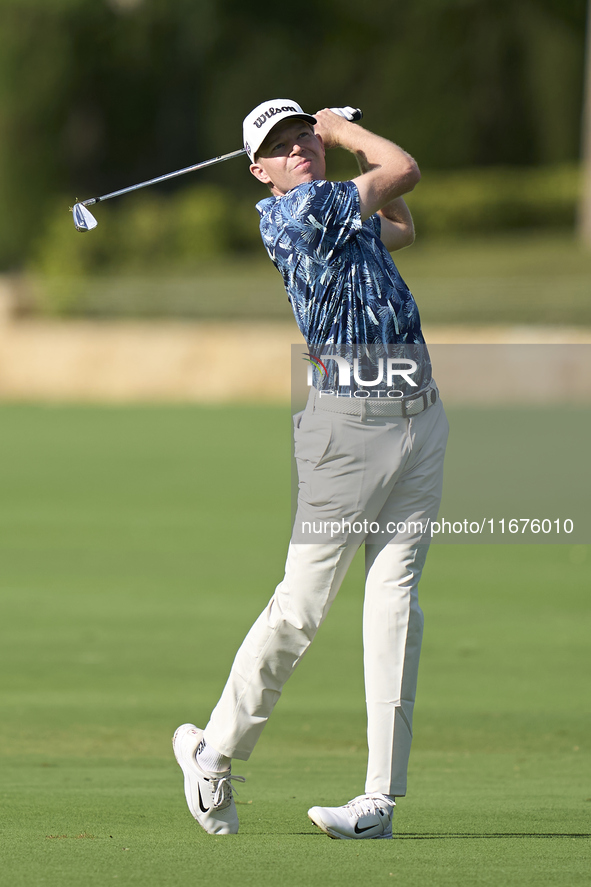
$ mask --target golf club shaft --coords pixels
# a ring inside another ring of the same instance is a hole
[[[190,166],[119,190],[100,196],[78,202],[82,205],[86,207],[156,184],[166,181],[171,179],[246,154],[245,149],[240,149]],[[360,120],[363,116],[361,110],[347,107],[348,108],[331,108],[334,112],[352,121]]]
[[[134,191],[189,173],[242,155],[246,153],[244,149],[240,149],[199,163],[137,184],[98,197],[90,198],[81,202],[83,206],[90,206],[127,193]]]

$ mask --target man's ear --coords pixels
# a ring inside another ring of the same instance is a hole
[[[323,154],[325,157],[326,153],[326,149],[325,151],[324,143],[322,137],[319,133],[315,132],[314,131],[315,136],[319,142],[322,147]]]
[[[272,180],[262,167],[256,163],[250,164],[250,170],[251,174],[261,182],[268,185],[272,184]]]

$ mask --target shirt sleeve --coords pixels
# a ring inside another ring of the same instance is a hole
[[[282,239],[289,243],[291,248],[321,261],[328,260],[362,229],[359,200],[359,193],[353,181],[342,182],[316,181],[298,186],[290,191],[280,200],[282,221]]]

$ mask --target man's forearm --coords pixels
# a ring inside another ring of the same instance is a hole
[[[412,215],[403,197],[399,197],[387,204],[378,211],[379,215],[393,222],[411,227],[413,226]]]
[[[416,163],[409,153],[393,142],[367,130],[355,124],[350,125],[340,133],[340,146],[354,154],[362,174],[372,171],[381,167],[390,167],[393,171],[397,170],[402,177],[410,173],[412,179],[421,177]]]
[[[341,146],[355,155],[361,174],[369,172],[386,162],[392,162],[393,154],[399,155],[396,159],[405,166],[410,162],[413,166],[415,162],[411,156],[396,144],[382,137],[356,126],[362,136],[357,142],[357,133],[352,134],[354,138],[349,138],[350,144]],[[369,135],[369,139],[362,137]]]
[[[363,175],[354,180],[360,192],[360,204],[363,218],[367,218],[378,210],[384,210],[391,202],[412,190],[420,179],[420,172],[416,163],[410,155],[396,144],[334,114],[329,110],[325,109],[317,113],[317,123],[316,130],[322,138],[326,148],[341,147],[354,153]]]
[[[388,249],[395,250],[412,244],[415,236],[413,219],[410,211],[403,197],[397,197],[378,210],[378,215],[390,222],[394,223],[395,227],[382,223],[381,237]],[[364,154],[356,153],[356,157],[361,174],[371,171],[372,167]]]
[[[379,214],[385,218],[393,222],[406,225],[413,229],[413,223],[410,211],[403,197],[397,197],[379,210]],[[365,155],[360,153],[355,154],[361,174],[368,172],[373,168]]]

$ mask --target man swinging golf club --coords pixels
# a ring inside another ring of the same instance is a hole
[[[413,220],[402,197],[421,179],[417,164],[402,148],[325,108],[311,117],[293,100],[279,99],[259,104],[243,121],[244,146],[252,162],[249,171],[273,194],[257,204],[263,243],[283,278],[296,319],[311,353],[319,356],[332,347],[414,347],[417,382],[396,401],[325,397],[314,387],[305,410],[294,418],[299,484],[298,509],[283,579],[239,649],[221,697],[204,730],[185,723],[174,733],[173,748],[184,775],[186,800],[193,817],[211,834],[236,834],[238,822],[231,780],[243,780],[231,773],[232,757],[247,761],[287,681],[310,644],[329,609],[357,549],[365,542],[366,577],[363,630],[369,756],[365,792],[343,806],[310,808],[309,819],[333,839],[391,838],[394,798],[405,795],[423,617],[418,602],[418,585],[429,545],[423,527],[435,518],[440,503],[447,422],[431,373],[416,305],[389,254],[414,242]],[[389,527],[388,532],[350,532],[309,540],[303,532],[304,517],[325,525],[337,515]],[[325,151],[341,147],[355,154],[362,172],[350,182],[331,182],[325,179]]]

